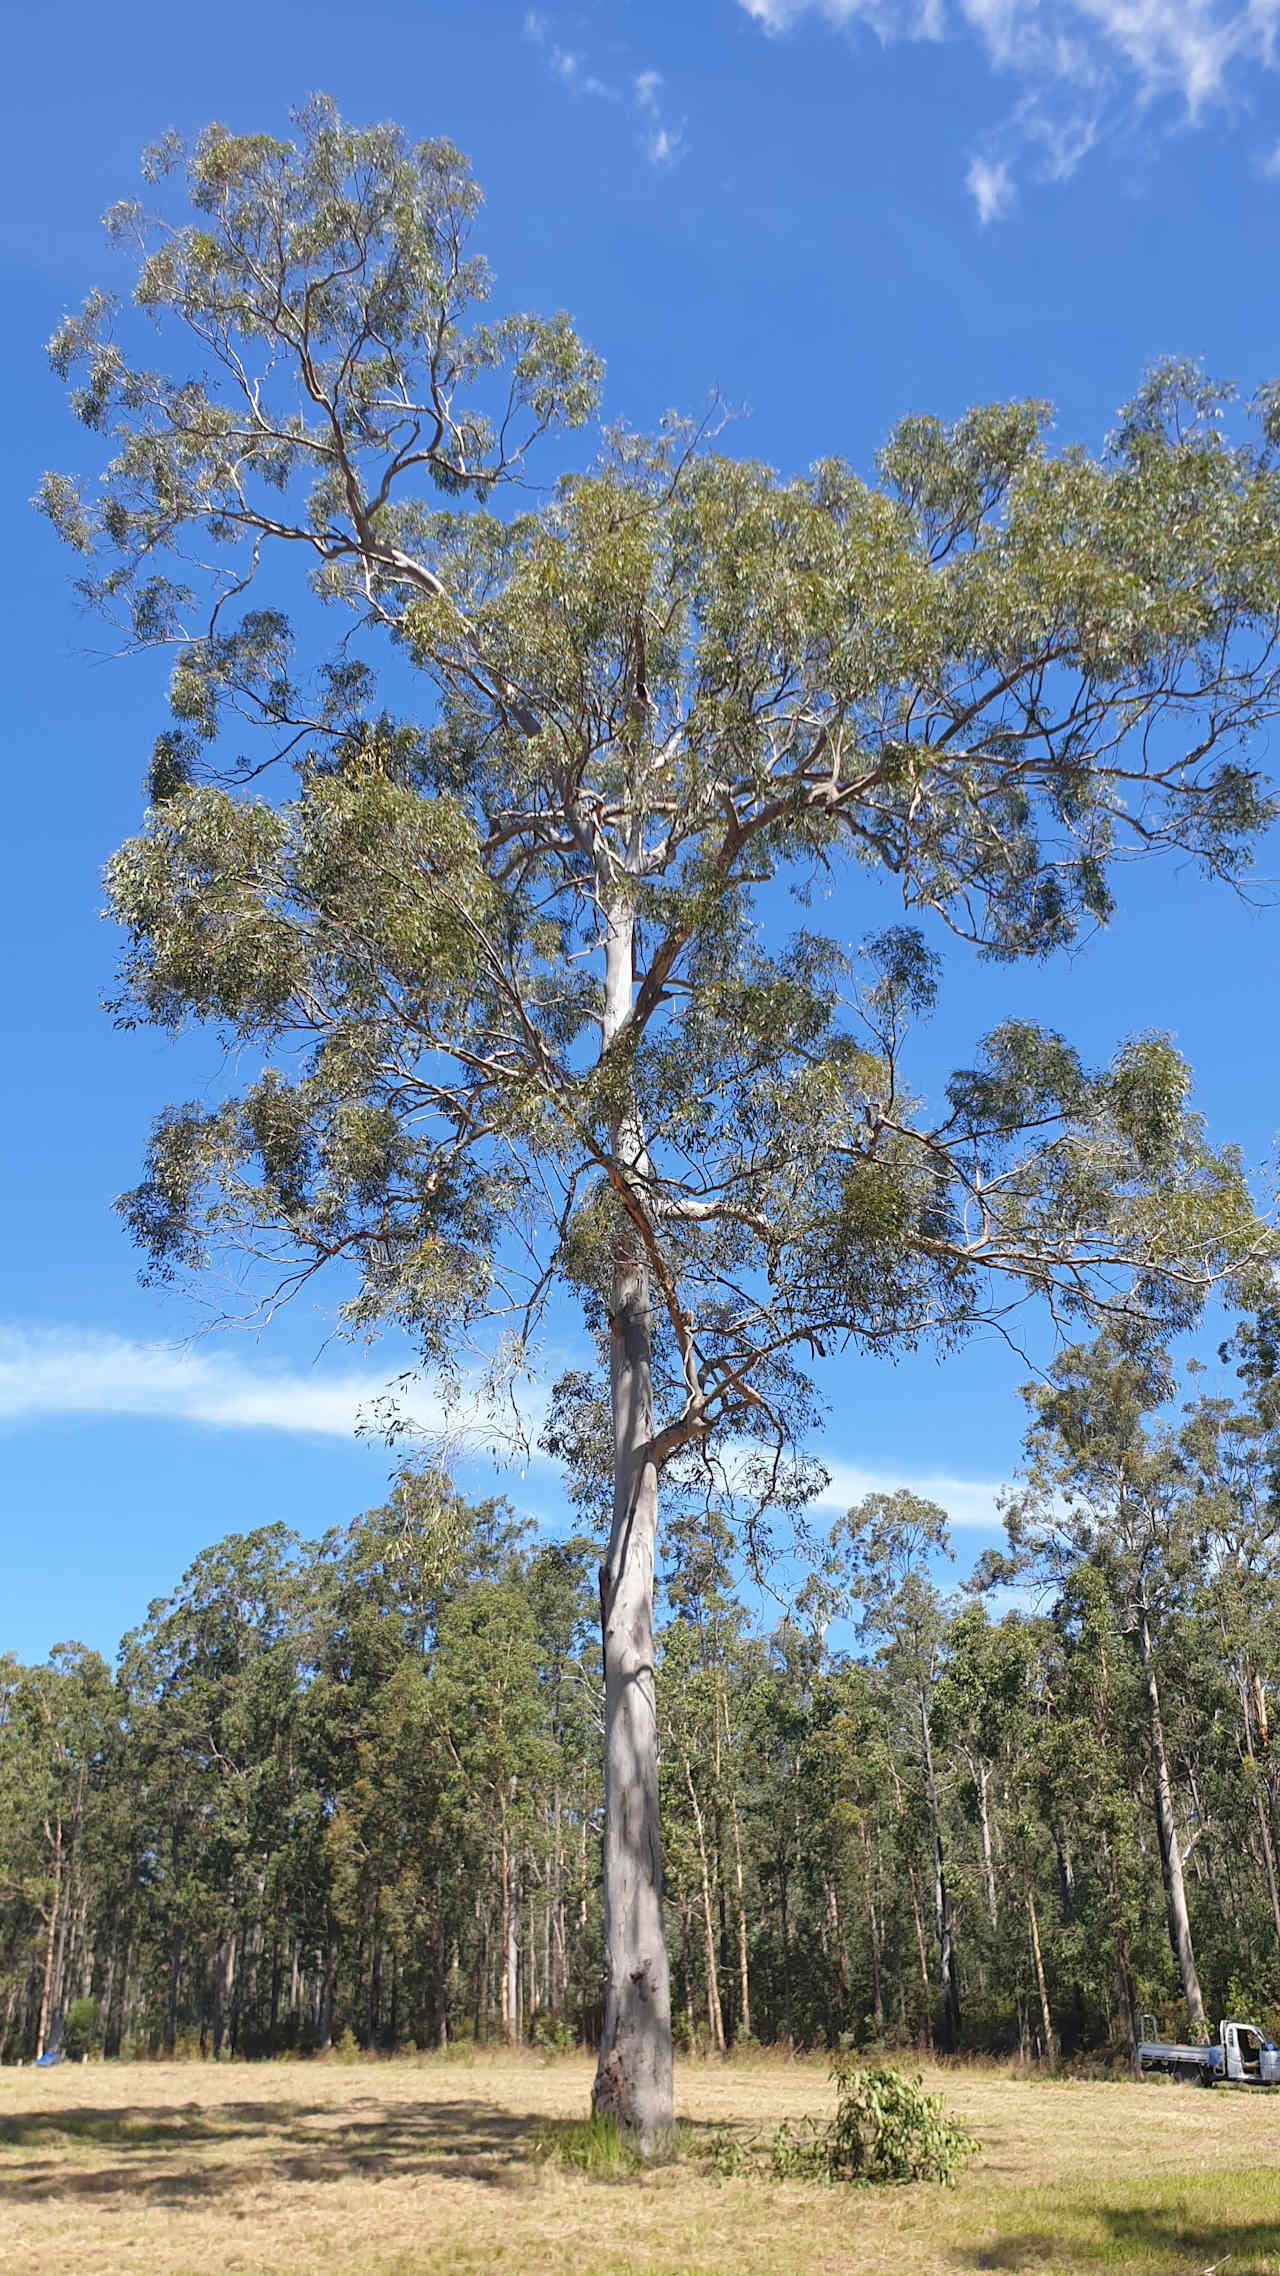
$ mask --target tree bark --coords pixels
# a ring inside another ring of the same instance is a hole
[[[643,2156],[662,2148],[674,2124],[674,2095],[669,1966],[663,1921],[653,1623],[653,1576],[658,1504],[658,1474],[653,1452],[652,1331],[648,1264],[639,1230],[619,1204],[612,1268],[610,1374],[614,1448],[614,1497],[610,1541],[599,1575],[605,1699],[603,1884],[604,2011],[592,2108],[611,2115]],[[633,921],[629,906],[615,904],[608,913],[604,1040],[607,1049],[624,1021],[632,996]],[[638,1164],[644,1150],[633,1119],[621,1117],[614,1145],[621,1160]]]

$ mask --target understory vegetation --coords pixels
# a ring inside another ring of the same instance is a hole
[[[1066,1352],[1030,1401],[1026,1472],[1008,1510],[1009,1552],[984,1556],[970,1585],[949,1592],[945,1514],[909,1494],[871,1496],[814,1545],[810,1576],[788,1616],[769,1629],[719,1513],[688,1505],[668,1525],[658,1641],[667,1917],[683,2046],[941,2049],[1123,2067],[1143,2008],[1195,2034],[1223,2013],[1273,2019],[1280,2000],[1279,1785],[1268,1716],[1280,1642],[1276,1381],[1270,1319],[1251,1315],[1233,1343],[1241,1395],[1171,1402],[1168,1370],[1104,1344]],[[508,2039],[552,2052],[592,2043],[600,2024],[601,1701],[592,1535],[536,1541],[501,1502],[469,1507],[439,1475],[404,1472],[389,1503],[312,1544],[273,1524],[209,1548],[123,1643],[114,1675],[96,1653],[66,1643],[38,1667],[0,1661],[0,2046],[8,2062],[41,2054],[346,2054]]]

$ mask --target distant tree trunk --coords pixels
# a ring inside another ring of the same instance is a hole
[[[181,1921],[175,1917],[171,1932],[169,1962],[169,1978],[164,2037],[165,2052],[171,2057],[175,2054],[179,2005],[179,1988],[183,1948]]]
[[[112,2039],[113,2001],[117,1967],[117,1945],[113,1942],[108,1952],[102,1990],[99,2001],[99,2036],[103,2053],[109,2055],[113,2050]]]
[[[752,2036],[747,1925],[741,1832],[735,1791],[730,1796],[730,1809],[734,1848],[739,1988],[739,2026],[742,2037]],[[724,1703],[724,1722],[726,1743],[731,1743],[727,1698]]]
[[[783,1972],[784,2022],[785,2043],[789,2052],[794,2050],[792,1980],[791,1926],[788,1899],[789,1895],[787,1863],[785,1857],[778,1860],[779,1917]]]
[[[518,1908],[513,1899],[512,1879],[514,1864],[509,1845],[506,1796],[504,1792],[501,1803],[499,1871],[500,1879],[500,1918],[499,1935],[501,1958],[501,2008],[503,2035],[508,2044],[514,2044],[519,2035],[517,2023],[518,1917]]]
[[[1207,2019],[1197,1971],[1186,1898],[1182,1856],[1177,1834],[1171,1778],[1168,1764],[1148,1619],[1145,1609],[1140,1614],[1137,1637],[1148,1702],[1150,1742],[1158,1839],[1166,1895],[1170,1941],[1178,1964],[1188,2022],[1192,2028],[1202,2027]]]
[[[132,1928],[125,1939],[120,1962],[119,1986],[114,1996],[115,2010],[113,2018],[111,2011],[111,1995],[107,2000],[107,2018],[104,2027],[104,2045],[109,2052],[118,2056],[128,2034],[134,1946]]]
[[[650,2155],[669,2137],[674,2115],[669,1963],[664,1935],[653,1629],[653,1577],[658,1508],[658,1472],[653,1452],[652,1339],[649,1268],[641,1233],[617,1198],[609,1323],[615,1485],[611,1536],[599,1576],[605,1697],[603,1882],[604,2014],[593,2097],[593,2109],[610,2114],[643,2154]],[[633,992],[634,922],[631,898],[609,882],[612,896],[607,907],[603,1046],[606,1052],[630,1014]],[[643,1161],[643,1141],[631,1115],[621,1115],[614,1132],[614,1156],[631,1168]]]
[[[40,2059],[45,2050],[49,2020],[58,1928],[60,1924],[63,1869],[63,1823],[60,1815],[55,1817],[52,1833],[46,1823],[46,1836],[50,1839],[53,1859],[53,1888],[47,1924],[36,2047],[36,2061]]]
[[[912,1860],[906,1848],[906,1816],[904,1799],[896,1767],[890,1754],[888,1765],[894,1788],[897,1814],[907,1870],[916,1945],[924,1995],[924,2029],[926,2046],[932,2051],[932,1994],[916,1877]]]
[[[823,1878],[827,1921],[835,1952],[836,1970],[840,1999],[840,2009],[842,2020],[847,2010],[849,1993],[849,1972],[844,1933],[835,1881],[825,1874]]]
[[[549,2000],[557,2017],[563,2019],[568,2009],[568,1967],[565,1901],[564,1806],[560,1785],[557,1780],[553,1807],[554,1841],[553,1887],[548,1906],[548,1932],[550,1943],[546,1969]]]
[[[1266,1691],[1259,1676],[1253,1674],[1244,1676],[1241,1683],[1243,1734],[1245,1753],[1255,1773],[1258,1769],[1258,1757],[1255,1751],[1254,1730],[1256,1721],[1259,1745],[1265,1753],[1268,1744]],[[1254,1789],[1265,1878],[1277,1943],[1280,1948],[1280,1887],[1277,1880],[1275,1848],[1260,1775]]]
[[[1114,1940],[1116,1974],[1125,2025],[1127,2047],[1131,2069],[1135,2077],[1141,2078],[1142,2074],[1138,2051],[1139,2033],[1134,1984],[1126,1937],[1119,1931]]]
[[[918,1703],[923,1745],[927,1792],[933,1835],[934,1868],[935,1923],[943,2004],[943,2046],[948,2055],[956,2051],[959,2027],[959,2001],[954,1936],[954,1907],[946,1875],[941,1818],[936,1785],[930,1724],[926,1694],[921,1687]]]
[[[332,2044],[336,1993],[338,1958],[336,1941],[331,1941],[325,1951],[323,1976],[321,1985],[318,2027],[319,2044],[322,2051],[328,2050]]]
[[[507,1910],[507,1935],[504,1971],[504,1986],[506,2005],[504,2028],[508,2044],[517,2044],[521,2037],[520,1941],[520,1917],[518,1901],[510,1901]]]
[[[1280,1948],[1280,1886],[1278,1886],[1275,1854],[1267,1812],[1260,1785],[1254,1792],[1269,1899],[1278,1948]]]
[[[694,1817],[699,1861],[705,1948],[705,1966],[709,2028],[714,2049],[721,2056],[725,2051],[725,2035],[719,1989],[711,1892],[703,1815],[698,1801],[689,1760],[684,1756],[684,1773]]]
[[[237,1934],[234,1927],[221,1941],[215,1957],[212,2044],[213,2059],[217,2061],[220,2056],[227,2030],[235,1971],[237,1947]]]
[[[990,1927],[994,1933],[998,1933],[998,1906],[992,1847],[989,1807],[989,1773],[986,1763],[979,1755],[973,1768],[978,1802],[982,1855],[982,1875]]]
[[[431,2029],[432,2042],[441,2049],[447,2046],[449,2038],[448,2015],[448,1953],[441,1910],[439,1882],[436,1878],[432,1931],[433,1966],[432,1977],[434,2012]]]
[[[67,1984],[76,1933],[83,1928],[84,1905],[78,1889],[81,1881],[80,1836],[88,1761],[82,1753],[78,1763],[72,1811],[63,1846],[66,1870],[54,1963],[51,2002],[48,2019],[47,2044],[56,2052],[60,2049],[67,1995]]]
[[[916,1944],[924,1997],[924,2029],[926,2046],[932,2051],[932,2000],[931,1985],[918,1891],[918,1886],[912,1861],[907,1858],[907,1869]]]
[[[1057,2045],[1054,2031],[1043,1962],[1037,1915],[1031,1881],[1027,1878],[1026,1895],[1032,1953],[1041,2014],[1043,2046],[1046,2060],[1051,2064],[1056,2061]]]
[[[280,1999],[283,1976],[283,1965],[280,1951],[278,1933],[273,1938],[272,1947],[269,1999],[268,2054],[275,2055]]]
[[[885,2021],[882,1975],[881,1932],[875,1898],[873,1858],[865,1820],[859,1817],[859,1834],[863,1856],[865,1896],[867,1909],[872,1978],[873,2014],[878,2036],[883,2036]]]
[[[556,2014],[556,1962],[553,1958],[553,1940],[551,1936],[551,1917],[556,1910],[556,1900],[551,1889],[547,1889],[547,1898],[542,1906],[542,2002],[547,2009],[547,2014]]]
[[[482,1924],[482,1945],[478,1963],[475,1968],[473,1988],[473,2044],[488,2042],[487,1991],[489,1967],[490,1923],[487,1911]]]
[[[378,1897],[375,1893],[370,1925],[368,1970],[365,1980],[365,2046],[370,2052],[376,2047],[380,2013],[381,1973],[381,1940],[377,1924],[379,1907]]]
[[[0,2057],[2,2059],[19,1993],[18,1983],[15,1979],[11,1983],[5,1999],[3,2018],[0,2022]]]

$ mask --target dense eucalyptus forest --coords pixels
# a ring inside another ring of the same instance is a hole
[[[881,2044],[1125,2064],[1142,2007],[1193,2030],[1200,2016],[1280,2007],[1280,1769],[1272,1755],[1269,1706],[1280,1671],[1280,1359],[1269,1314],[1251,1314],[1210,1372],[1108,1341],[1067,1349],[1027,1398],[1026,1465],[1008,1501],[1008,1545],[956,1586],[945,1512],[905,1492],[871,1497],[813,1543],[808,1578],[785,1612],[744,1566],[722,1511],[690,1501],[667,1526],[657,1639],[666,1904],[677,2036],[687,2046]],[[593,2043],[600,2029],[603,1704],[597,1605],[598,1532],[542,1540],[500,1500],[470,1507],[439,1473],[404,1470],[388,1502],[315,1543],[271,1523],[209,1547],[121,1645],[116,1671],[73,1642],[36,1667],[0,1659],[0,2043],[9,2062],[52,2050],[257,2056],[507,2039],[551,2047]]]

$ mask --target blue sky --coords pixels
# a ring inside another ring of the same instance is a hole
[[[489,202],[479,237],[511,305],[566,306],[607,361],[606,412],[642,425],[670,406],[698,410],[713,385],[751,411],[729,441],[790,471],[835,451],[864,469],[897,416],[1025,393],[1056,401],[1060,435],[1098,445],[1151,356],[1186,351],[1250,389],[1280,371],[1275,273],[1280,223],[1280,0],[1060,0],[691,0],[530,9],[496,0],[353,8],[225,0],[213,15],[137,3],[110,11],[71,3],[9,17],[0,233],[7,340],[1,368],[8,771],[0,947],[8,1111],[0,1120],[0,1186],[10,1201],[0,1278],[0,1644],[33,1658],[68,1636],[107,1650],[208,1540],[276,1517],[314,1533],[382,1497],[388,1456],[351,1432],[402,1354],[333,1348],[320,1310],[280,1318],[263,1338],[190,1337],[201,1316],[187,1301],[142,1290],[110,1201],[135,1178],[150,1114],[168,1098],[216,1090],[224,1071],[208,1042],[116,1034],[99,1004],[111,983],[113,940],[98,917],[102,862],[137,820],[144,761],[160,719],[162,669],[154,659],[115,661],[69,598],[66,561],[26,505],[43,468],[91,465],[43,359],[56,320],[112,270],[96,217],[136,185],[139,148],[169,125],[284,129],[288,106],[323,84],[351,118],[396,116],[415,133],[447,133],[470,155]],[[1009,974],[953,961],[931,1050],[936,1069],[963,1060],[981,1030],[1011,1010],[1053,1021],[1097,1057],[1133,1028],[1171,1028],[1194,1065],[1210,1127],[1261,1163],[1280,1123],[1272,1032],[1280,919],[1169,869],[1125,877],[1115,925],[1070,964]],[[867,1482],[931,1482],[956,1519],[962,1559],[991,1536],[993,1492],[1018,1459],[1024,1365],[999,1346],[974,1346],[946,1365],[861,1363],[829,1371],[833,1418],[823,1445],[838,1506]],[[504,1480],[512,1498],[553,1526],[564,1522],[554,1475],[537,1464]],[[1029,1349],[1047,1355],[1044,1326],[1026,1321]],[[472,1449],[463,1475],[477,1486],[489,1474]]]

